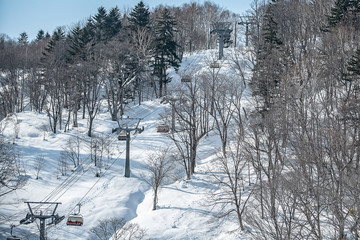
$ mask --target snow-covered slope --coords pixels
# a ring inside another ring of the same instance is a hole
[[[100,178],[95,177],[96,169],[88,157],[86,144],[92,140],[86,136],[87,130],[87,119],[79,120],[79,127],[66,132],[60,131],[56,134],[50,134],[46,128],[48,120],[46,115],[28,111],[18,114],[19,130],[18,137],[15,142],[28,178],[26,186],[0,199],[0,214],[7,217],[0,219],[0,239],[4,239],[10,232],[9,224],[15,224],[14,234],[25,236],[29,239],[39,239],[38,223],[34,222],[28,225],[19,225],[19,221],[24,218],[29,209],[24,201],[40,202],[38,201],[61,202],[57,210],[57,214],[66,216],[77,211],[77,204],[81,203],[81,213],[84,219],[84,225],[80,227],[67,226],[65,220],[59,224],[47,227],[47,233],[48,239],[90,239],[90,229],[96,226],[99,220],[108,219],[114,217],[123,218],[131,223],[135,223],[146,230],[146,239],[239,239],[236,222],[229,221],[220,226],[211,216],[211,209],[207,204],[207,193],[212,189],[207,172],[215,156],[216,148],[219,144],[218,136],[210,135],[201,141],[199,149],[196,173],[190,181],[182,179],[163,187],[160,192],[158,207],[156,211],[152,211],[152,192],[141,176],[147,173],[143,163],[151,153],[163,149],[171,144],[170,140],[160,133],[156,133],[156,127],[159,123],[159,115],[171,106],[161,103],[160,99],[144,102],[140,105],[132,105],[126,112],[126,116],[141,118],[140,127],[144,126],[145,130],[140,134],[132,135],[130,154],[131,162],[131,178],[124,178],[125,143],[117,140],[116,135],[111,133],[112,128],[117,127],[117,123],[110,120],[110,116],[106,111],[105,106],[95,120],[94,125],[94,132],[95,136],[106,138],[113,152],[107,159]],[[62,176],[58,169],[61,153],[68,140],[75,137],[81,139],[82,145],[82,167],[75,169],[70,165],[66,175]],[[216,51],[205,51],[199,53],[185,56],[179,74],[186,74],[190,71],[205,71],[211,61],[216,58]],[[175,88],[180,84],[180,78],[175,72],[171,72],[172,82],[168,88]],[[34,168],[40,158],[44,158],[44,164],[40,172],[39,179],[35,179],[36,172]],[[230,74],[234,74],[229,61],[224,60],[221,71]],[[10,142],[14,134],[14,129],[9,125],[4,132]]]

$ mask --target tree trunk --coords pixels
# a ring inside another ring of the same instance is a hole
[[[156,210],[157,206],[158,191],[158,189],[156,186],[154,190],[153,205],[153,209],[151,210]]]
[[[88,136],[91,137],[92,137],[92,127],[94,118],[90,115],[92,114],[89,114],[89,125]]]
[[[77,114],[77,107],[75,107],[75,109],[73,111],[73,127],[78,127]]]

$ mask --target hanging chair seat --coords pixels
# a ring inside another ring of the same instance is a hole
[[[70,215],[68,218],[67,223],[65,224],[69,225],[78,226],[82,226],[83,224],[83,217],[79,215]]]

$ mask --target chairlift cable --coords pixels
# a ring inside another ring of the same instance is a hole
[[[52,191],[46,196],[45,197],[43,201],[47,201],[51,199],[58,194],[63,190],[66,189],[61,195],[56,198],[57,201],[60,197],[61,197],[80,179],[82,175],[88,171],[91,167],[89,165],[89,167],[85,169],[79,177],[77,177],[78,175],[78,170],[82,169],[79,167],[73,172],[61,183]],[[99,178],[80,200],[77,205],[71,209],[71,213],[79,203],[80,205],[82,200],[87,196],[100,180],[102,178]],[[124,152],[125,150],[121,151],[118,155],[102,175],[103,177],[107,172],[110,168],[111,168]],[[112,145],[117,140],[116,133],[115,135],[111,134],[111,138],[110,145]],[[17,216],[21,213],[26,212],[28,211],[24,210],[11,216],[11,217],[7,219],[10,220],[13,216]],[[154,112],[150,112],[141,118],[145,118],[153,114],[154,114]],[[135,138],[136,140],[136,134],[131,140],[131,143]],[[89,161],[85,163],[88,165],[91,161],[90,159]],[[155,125],[155,123],[148,125],[150,126]],[[41,205],[39,205],[35,207],[41,207]],[[156,109],[155,112],[159,110],[161,109]],[[48,228],[50,229],[54,226],[52,226]]]

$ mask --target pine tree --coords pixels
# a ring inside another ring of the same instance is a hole
[[[350,59],[348,62],[348,66],[347,70],[348,70],[351,76],[360,76],[360,49],[357,49],[355,53]]]
[[[102,41],[106,39],[106,32],[105,34],[106,25],[107,13],[105,8],[104,7],[100,7],[98,8],[98,12],[93,18],[93,22],[95,37],[96,41],[98,42]]]
[[[36,37],[36,41],[43,41],[41,40],[45,39],[45,33],[42,29],[40,30],[39,30]]]
[[[68,52],[69,54],[68,61],[71,62],[78,58],[83,60],[87,59],[84,52],[84,48],[86,44],[85,35],[85,31],[79,26],[77,26],[72,29],[71,30],[68,38],[69,40],[69,47]]]
[[[49,41],[47,46],[44,51],[43,54],[45,57],[49,55],[54,49],[58,41],[65,40],[65,33],[60,26],[54,32],[52,36],[51,37],[50,41]]]
[[[275,89],[278,88],[282,73],[283,69],[283,64],[282,59],[284,59],[284,52],[282,48],[283,43],[279,36],[279,30],[275,15],[274,15],[277,5],[276,1],[272,1],[267,7],[263,20],[262,37],[262,41],[260,44],[257,55],[257,62],[255,66],[252,81],[253,90],[253,94],[261,96],[264,98],[264,108],[267,109],[271,106],[270,100]]]
[[[281,40],[278,36],[278,23],[275,21],[273,11],[273,5],[269,4],[264,16],[263,38],[264,40],[264,50],[266,51],[266,55],[270,53],[274,47],[275,48],[276,48],[283,44]]]
[[[358,24],[358,15],[360,11],[360,1],[358,0],[337,0],[334,5],[331,9],[330,15],[328,17],[328,27],[334,27],[341,22],[343,22],[346,24],[351,24],[355,26],[359,25]]]
[[[335,3],[334,7],[331,9],[331,13],[329,17],[328,15],[328,23],[330,27],[333,27],[343,19],[349,5],[349,0],[337,0]]]
[[[157,21],[155,28],[155,36],[154,65],[154,74],[159,77],[159,92],[160,98],[162,95],[162,88],[164,84],[168,83],[170,79],[167,78],[166,70],[170,67],[178,68],[181,61],[177,54],[177,49],[179,46],[174,39],[174,35],[176,23],[174,17],[170,14],[169,10],[165,8],[162,12],[160,17]]]
[[[122,27],[121,19],[121,15],[118,8],[116,7],[114,8],[112,8],[107,16],[106,15],[105,22],[105,37],[107,41],[117,35],[120,31]]]
[[[22,32],[24,33],[21,33],[19,39],[18,37],[18,42],[20,46],[24,46],[28,45],[29,41],[28,43],[28,36],[26,32]]]
[[[148,27],[148,26],[150,22],[150,13],[148,9],[148,7],[147,9],[142,1],[140,1],[135,7],[133,10],[130,14],[129,20],[130,24],[133,28],[135,26],[144,27]]]

